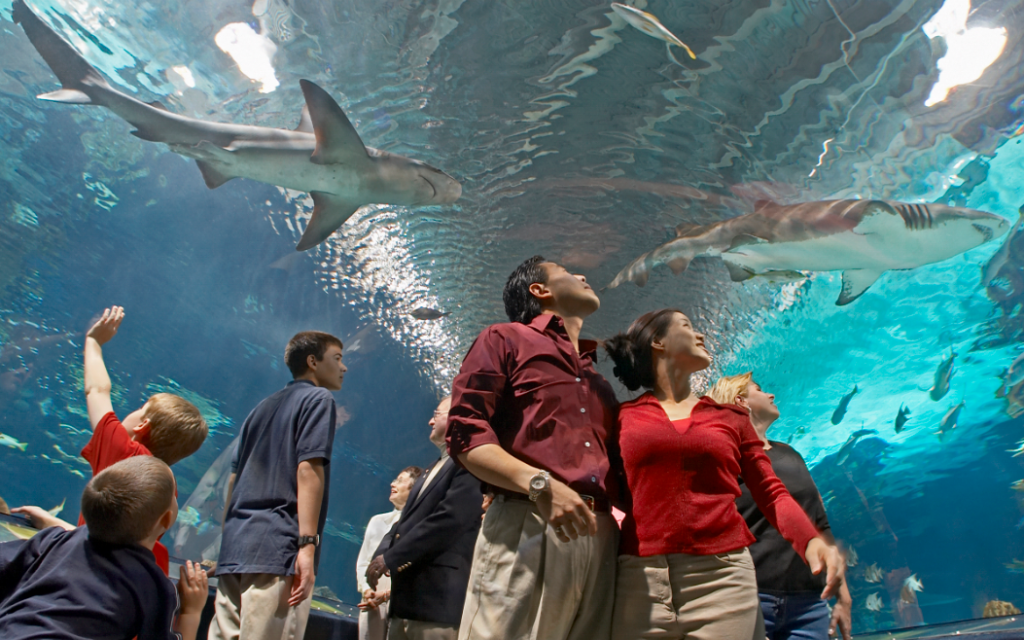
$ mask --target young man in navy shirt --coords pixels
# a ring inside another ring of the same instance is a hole
[[[218,584],[215,612],[209,635],[210,640],[256,640],[303,639],[308,618],[328,504],[329,464],[336,423],[336,405],[331,392],[340,390],[347,369],[342,363],[342,341],[328,333],[309,331],[294,335],[285,350],[285,361],[294,378],[285,388],[265,399],[250,414],[241,428],[230,480],[230,491],[217,570]]]
[[[157,540],[177,518],[174,475],[165,463],[151,456],[136,456],[112,465],[92,478],[83,493],[81,508],[87,526],[67,531],[59,527],[47,528],[29,540],[0,543],[0,637],[9,640],[44,638],[51,640],[121,640],[136,637],[140,640],[169,639],[194,640],[208,595],[207,573],[189,561],[181,569],[178,587],[181,603],[180,616],[175,624],[177,601],[174,587],[157,564],[152,551]]]

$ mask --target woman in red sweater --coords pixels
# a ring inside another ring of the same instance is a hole
[[[775,475],[745,409],[694,395],[690,376],[710,365],[712,358],[704,346],[704,339],[684,314],[671,308],[641,315],[626,331],[606,341],[605,348],[616,363],[614,373],[631,391],[643,387],[650,391],[620,407],[619,440],[632,507],[623,524],[612,631],[612,640],[651,638],[700,640],[751,640],[759,606],[754,566],[747,546],[755,540],[734,505],[740,493],[738,478],[742,475],[760,509],[816,574],[825,567],[828,579],[822,597],[830,597],[840,584],[846,566],[838,550],[824,540]]]

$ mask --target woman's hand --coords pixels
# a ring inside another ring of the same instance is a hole
[[[826,569],[826,585],[821,595],[822,599],[828,599],[835,596],[844,578],[846,566],[845,561],[837,547],[826,543],[822,537],[815,537],[807,545],[805,555],[808,564],[813,574],[817,575],[821,573],[822,569]]]

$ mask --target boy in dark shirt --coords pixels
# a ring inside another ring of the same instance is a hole
[[[81,454],[91,465],[94,476],[115,463],[134,456],[154,456],[170,466],[198,450],[208,434],[208,427],[200,412],[191,402],[173,394],[159,393],[151,396],[143,406],[125,417],[122,423],[113,412],[111,397],[112,384],[103,359],[102,346],[115,336],[124,317],[123,307],[114,306],[105,310],[100,318],[86,333],[83,370],[88,414],[94,433]],[[15,511],[28,516],[38,528],[57,526],[70,529],[71,525],[37,507],[22,507]],[[152,549],[158,564],[167,575],[169,562],[168,551],[158,541]],[[78,524],[84,524],[84,518],[80,516]]]
[[[295,379],[283,389],[265,399],[250,414],[241,428],[229,483],[229,495],[217,568],[218,586],[214,616],[209,635],[210,640],[273,640],[303,637],[308,618],[319,553],[319,540],[324,528],[328,504],[329,464],[336,423],[336,406],[331,391],[340,390],[346,368],[342,363],[342,342],[331,334],[309,331],[294,335],[285,350],[285,361]]]
[[[178,590],[182,605],[177,624],[173,624],[178,603],[174,587],[156,563],[151,550],[157,540],[177,518],[176,484],[168,465],[151,456],[139,456],[114,464],[93,478],[83,493],[81,509],[88,525],[67,531],[58,527],[46,529],[29,540],[0,543],[0,637],[9,640],[127,640],[136,636],[139,640],[194,640],[208,592],[206,573],[189,561],[181,570]]]

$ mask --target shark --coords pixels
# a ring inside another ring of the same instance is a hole
[[[462,195],[462,185],[448,174],[420,161],[365,146],[340,105],[322,88],[307,79],[298,81],[306,102],[295,130],[248,125],[211,122],[175,114],[159,103],[146,103],[117,90],[86,60],[20,0],[14,0],[12,16],[21,25],[33,46],[61,82],[61,89],[39,95],[39,99],[60,103],[103,106],[135,127],[134,135],[144,140],[167,144],[171,151],[195,160],[209,189],[216,188],[235,178],[244,178],[311,194],[315,207],[296,249],[307,250],[326,240],[360,207],[371,203],[413,207],[452,204]]]
[[[846,199],[783,205],[767,201],[757,202],[754,212],[710,224],[680,226],[676,238],[637,258],[620,271],[607,287],[614,288],[629,280],[643,287],[655,266],[666,265],[677,275],[686,270],[692,260],[699,257],[719,257],[724,261],[732,280],[739,282],[761,275],[780,281],[804,276],[806,272],[842,271],[842,289],[836,301],[839,306],[850,304],[858,298],[886,271],[912,269],[951,258],[1001,236],[1010,228],[1010,222],[1003,217],[982,211],[939,204],[910,204],[885,200]]]

